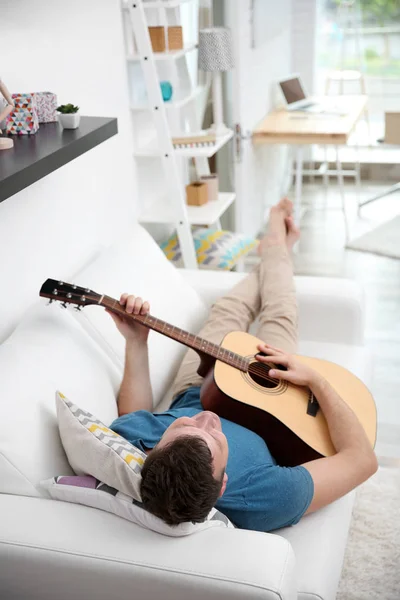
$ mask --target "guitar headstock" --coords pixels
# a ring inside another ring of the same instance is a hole
[[[67,304],[75,304],[79,311],[81,307],[101,303],[103,297],[90,289],[63,282],[63,281],[51,279],[47,279],[43,284],[40,290],[40,297],[50,298],[50,302],[55,301],[60,301],[65,308]]]

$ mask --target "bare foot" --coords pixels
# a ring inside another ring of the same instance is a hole
[[[285,197],[280,200],[278,204],[274,208],[278,209],[284,212],[286,216],[291,216],[293,213],[293,204],[289,199]]]
[[[293,247],[300,238],[300,232],[299,228],[295,224],[293,216],[289,216],[291,217],[286,217],[285,222],[287,230],[286,241],[287,246],[290,251]]]
[[[258,253],[261,257],[265,248],[274,245],[285,245],[286,243],[291,248],[294,242],[289,245],[288,241],[289,229],[286,220],[288,219],[292,219],[293,207],[292,202],[286,198],[283,198],[277,205],[271,208],[267,231],[266,235],[261,241],[258,247]],[[292,241],[294,224],[290,220],[291,234],[290,240]]]

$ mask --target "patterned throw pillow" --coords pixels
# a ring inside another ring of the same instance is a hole
[[[155,531],[164,535],[177,537],[189,535],[213,527],[223,527],[230,528],[234,527],[227,517],[213,507],[206,520],[202,523],[185,522],[175,526],[168,525],[163,521],[146,510],[133,498],[113,488],[90,476],[60,476],[41,482],[41,485],[53,499],[80,504],[107,511],[143,527]]]
[[[193,238],[199,267],[205,269],[218,269],[229,270],[233,268],[238,260],[247,254],[259,244],[258,240],[252,237],[227,231],[216,230],[212,230],[204,228],[193,231]],[[182,255],[177,235],[173,235],[167,242],[161,244],[161,248],[169,260],[173,262],[177,267],[183,267]]]
[[[146,454],[115,433],[90,413],[80,408],[71,402],[60,392],[56,392],[56,404],[59,429],[62,443],[72,469],[79,475],[89,474],[108,485],[121,491],[141,502],[140,490],[141,476],[141,469],[146,457]]]

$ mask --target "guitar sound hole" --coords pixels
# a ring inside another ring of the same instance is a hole
[[[259,362],[251,364],[249,368],[248,373],[252,380],[262,387],[272,389],[278,387],[280,381],[275,380],[268,376],[268,373],[270,368],[269,366]],[[275,365],[275,369],[287,370],[285,366],[279,365]],[[265,354],[260,352],[259,355],[266,356]]]
[[[270,389],[274,388],[278,386],[279,382],[275,380],[266,379],[253,373],[249,372],[249,375],[251,379],[259,385],[265,388],[270,388]]]

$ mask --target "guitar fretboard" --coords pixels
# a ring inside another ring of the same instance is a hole
[[[129,316],[143,325],[177,341],[195,350],[211,356],[216,359],[226,363],[242,371],[247,372],[249,365],[248,359],[209,341],[170,324],[149,314],[145,315],[128,315],[120,305],[118,301],[105,295],[100,303],[113,311],[119,313],[125,317]]]

